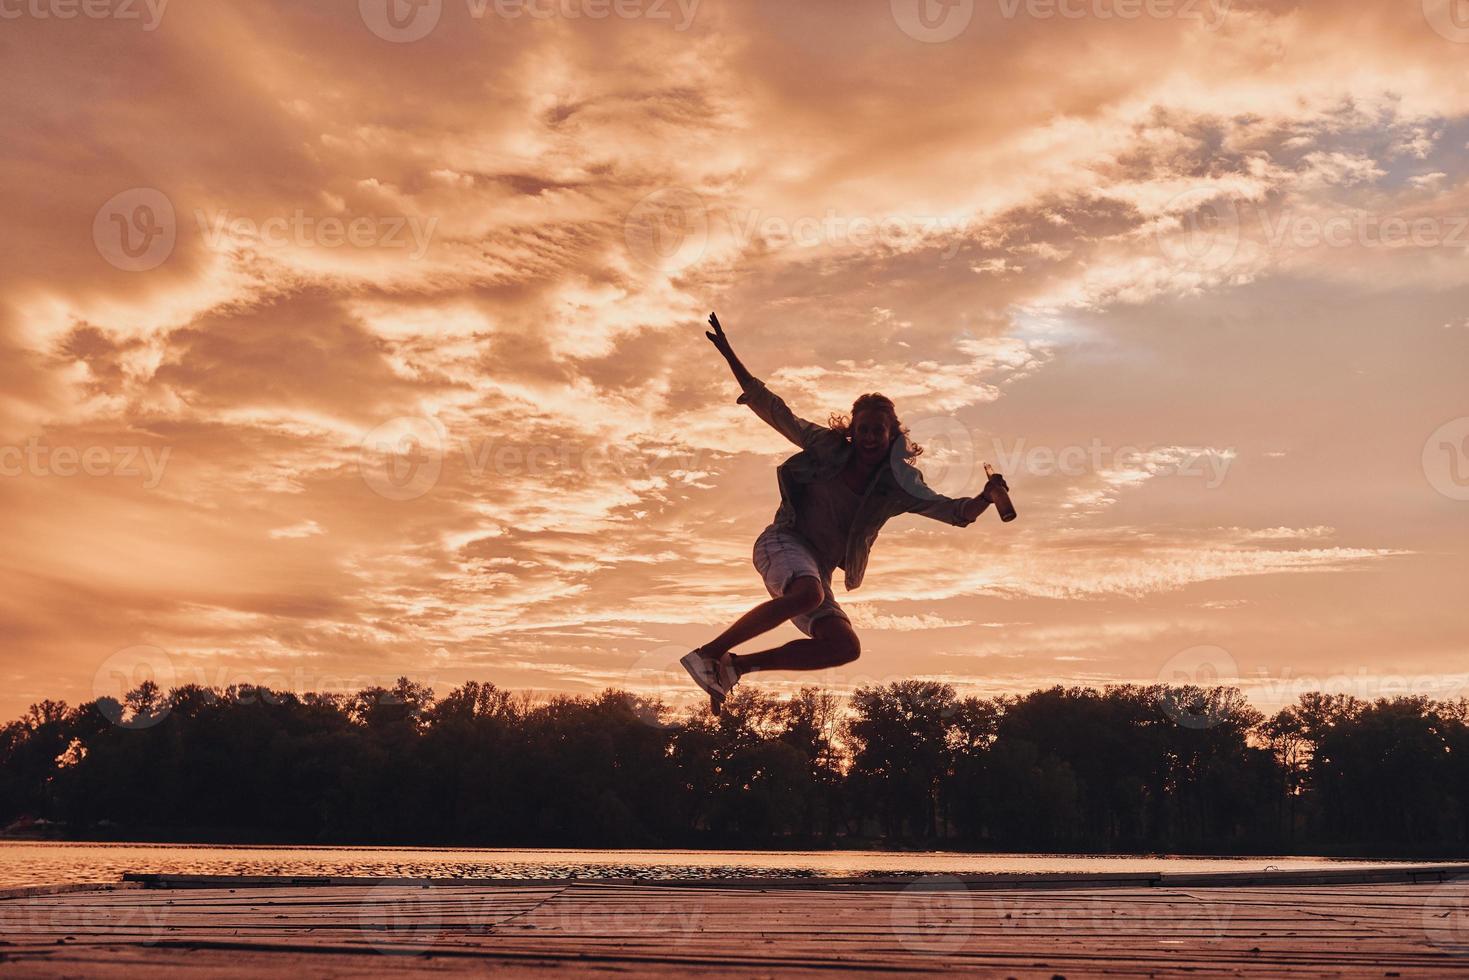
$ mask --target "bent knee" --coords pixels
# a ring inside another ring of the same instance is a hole
[[[830,643],[833,655],[833,666],[842,666],[853,662],[860,658],[861,644],[859,638],[851,628],[842,621],[833,617],[832,622],[840,622],[844,625],[839,628],[832,628],[821,638]]]
[[[794,610],[793,615],[803,615],[814,611],[825,600],[825,591],[820,581],[812,577],[802,576],[789,583],[784,592],[782,598],[788,601]]]

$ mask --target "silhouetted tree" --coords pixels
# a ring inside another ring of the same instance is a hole
[[[955,690],[948,684],[916,680],[896,682],[882,687],[860,688],[852,695],[852,717],[845,728],[852,745],[851,779],[862,800],[876,807],[886,836],[895,838],[907,835],[920,839],[937,837],[939,804],[951,767],[952,754],[948,732],[958,707]]]
[[[1019,696],[960,698],[949,684],[915,680],[858,689],[847,701],[812,687],[783,700],[750,688],[735,692],[718,718],[611,689],[593,697],[533,698],[469,681],[439,699],[427,687],[403,679],[349,695],[281,692],[246,684],[219,689],[188,685],[164,692],[151,684],[75,707],[46,700],[0,729],[0,821],[57,820],[77,836],[114,834],[186,840],[585,846],[753,846],[855,840],[994,848],[1276,850],[1305,847],[1392,853],[1460,853],[1469,834],[1469,698],[1443,703],[1420,696],[1367,701],[1312,692],[1267,719],[1231,687],[1056,687]]]

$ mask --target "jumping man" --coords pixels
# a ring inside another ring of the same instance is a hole
[[[898,514],[915,513],[964,528],[989,507],[991,487],[1008,490],[1001,475],[994,476],[979,495],[965,499],[948,498],[931,490],[911,461],[921,453],[899,421],[893,401],[880,394],[864,394],[854,402],[850,416],[833,415],[825,426],[795,416],[784,401],[753,376],[736,356],[716,316],[711,314],[706,335],[726,360],[743,392],[738,400],[802,450],[784,461],[776,471],[782,501],[772,524],[761,533],[754,545],[753,562],[772,598],[750,610],[715,639],[686,655],[681,662],[697,684],[710,695],[715,713],[743,674],[764,670],[809,671],[839,666],[858,659],[861,644],[844,609],[836,602],[832,586],[833,570],[842,567],[846,592],[860,587],[871,547],[884,523]],[[771,630],[788,619],[807,637],[764,652],[736,655],[732,648]]]

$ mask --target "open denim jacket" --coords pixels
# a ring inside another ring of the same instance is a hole
[[[915,513],[963,528],[974,522],[962,515],[964,501],[942,495],[928,487],[921,472],[901,454],[902,444],[895,440],[889,466],[878,467],[866,488],[848,536],[843,565],[846,591],[856,590],[862,582],[872,546],[886,521],[900,514]],[[782,499],[774,523],[779,526],[795,528],[797,503],[805,485],[839,475],[855,450],[850,443],[828,427],[800,418],[761,381],[753,379],[744,386],[738,403],[748,405],[755,414],[800,448],[800,452],[786,459],[776,470]]]

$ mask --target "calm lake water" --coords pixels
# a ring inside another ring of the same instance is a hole
[[[390,876],[436,878],[713,878],[759,876],[855,876],[873,874],[974,874],[1032,872],[1232,871],[1237,870],[1348,868],[1433,863],[1292,857],[1204,858],[1161,855],[1094,856],[1057,854],[966,854],[947,852],[898,853],[866,851],[804,852],[536,849],[532,850],[359,847],[285,847],[0,841],[0,887],[81,882],[115,882],[126,872],[276,875]]]

